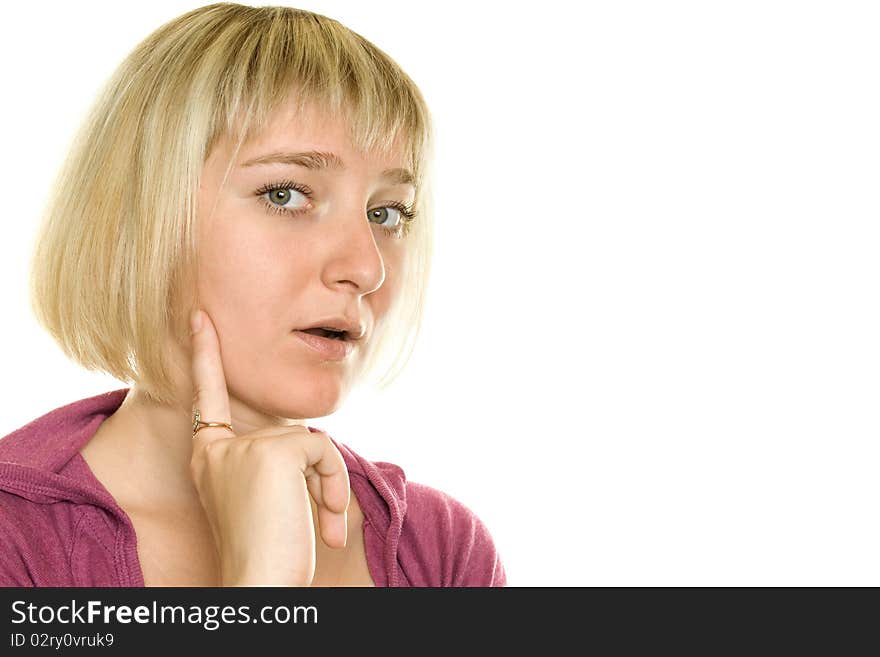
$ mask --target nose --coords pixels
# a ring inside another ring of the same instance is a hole
[[[328,223],[328,257],[324,272],[325,284],[331,287],[342,285],[353,285],[361,295],[369,294],[381,286],[385,278],[385,265],[380,249],[376,241],[374,231],[377,230],[369,220],[366,208],[353,204],[343,209],[337,219]]]

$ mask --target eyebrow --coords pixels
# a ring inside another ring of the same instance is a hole
[[[241,164],[240,169],[254,166],[276,164],[298,165],[314,171],[332,169],[341,170],[345,169],[345,164],[339,156],[333,153],[313,150],[302,152],[277,152],[264,155],[251,159]],[[394,184],[415,186],[415,179],[412,173],[408,169],[400,168],[391,168],[383,171],[380,175]]]

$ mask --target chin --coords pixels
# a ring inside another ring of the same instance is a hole
[[[317,418],[332,414],[341,407],[347,395],[348,389],[345,379],[338,374],[305,372],[301,377],[297,377],[290,381],[266,391],[265,396],[271,403],[274,415],[287,418]]]

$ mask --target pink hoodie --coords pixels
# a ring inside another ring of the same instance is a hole
[[[79,451],[95,433],[99,425],[119,407],[128,392],[127,388],[84,399],[55,409],[0,439],[0,586],[145,586],[137,552],[137,538],[131,521],[93,473]],[[375,586],[506,586],[505,570],[487,528],[473,512],[447,494],[427,486],[407,481],[403,469],[390,463],[368,461],[334,440],[346,463],[352,488],[364,515],[363,529],[368,566]]]

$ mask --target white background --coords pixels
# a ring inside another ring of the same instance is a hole
[[[407,373],[383,397],[356,395],[335,415],[312,422],[368,458],[399,463],[411,479],[447,491],[473,509],[490,528],[513,585],[880,585],[878,513],[878,395],[880,391],[878,220],[880,161],[880,17],[871,2],[654,2],[428,3],[343,0],[297,5],[339,19],[393,56],[422,88],[435,116],[438,140],[437,249],[425,330]],[[71,364],[37,326],[26,304],[26,271],[38,215],[69,140],[99,86],[135,44],[162,23],[201,3],[153,2],[43,2],[37,11],[10,4],[0,27],[3,235],[0,245],[3,327],[0,349],[0,436],[62,404],[124,386]]]

